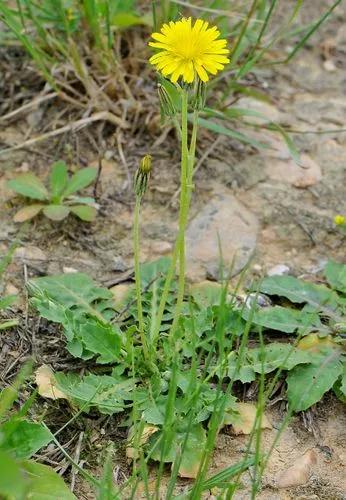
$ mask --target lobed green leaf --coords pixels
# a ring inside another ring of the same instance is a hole
[[[68,172],[66,163],[61,160],[54,163],[52,167],[50,178],[50,186],[52,198],[56,201],[59,200],[68,182]]]
[[[298,279],[292,276],[274,276],[264,278],[259,285],[259,291],[271,295],[276,295],[287,298],[294,303],[306,303],[312,306],[317,312],[322,307],[327,307],[333,310],[337,308],[338,298],[334,291],[323,285],[312,283]]]
[[[7,185],[16,192],[22,195],[33,199],[44,200],[49,199],[49,194],[46,188],[40,179],[35,175],[31,173],[25,173],[12,180],[8,181]]]
[[[296,412],[306,410],[314,404],[318,402],[327,391],[332,388],[334,384],[343,372],[343,368],[340,359],[340,354],[335,350],[326,350],[325,355],[319,357],[319,360],[307,365],[297,366],[287,374],[287,395],[290,406]]]
[[[13,418],[1,425],[0,430],[1,436],[0,449],[10,453],[18,459],[29,458],[40,449],[48,444],[52,439],[51,433],[44,427],[40,424],[14,418]]]
[[[333,261],[329,261],[326,266],[324,272],[328,282],[332,288],[342,293],[346,294],[346,265],[344,264]]]
[[[60,221],[66,218],[70,212],[70,208],[64,205],[56,205],[52,204],[44,207],[43,210],[44,215],[50,219],[56,221]]]
[[[69,181],[65,189],[62,194],[64,198],[86,187],[92,183],[95,179],[97,175],[97,167],[87,167],[82,169],[81,169],[74,174]]]

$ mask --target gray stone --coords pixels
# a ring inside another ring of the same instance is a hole
[[[301,163],[298,165],[293,159],[287,160],[283,160],[268,158],[266,168],[266,173],[271,180],[287,183],[299,188],[305,188],[314,185],[320,181],[322,177],[321,167],[307,154],[302,154],[300,159]]]
[[[207,277],[216,280],[220,278],[220,263],[223,262],[224,275],[231,273],[231,277],[238,274],[248,262],[255,249],[259,224],[257,217],[236,199],[230,192],[227,190],[214,196],[195,218],[189,224],[186,235],[187,270],[186,274],[188,279],[195,282],[203,280]],[[220,256],[220,246],[221,244],[222,260]]]
[[[260,125],[270,122],[280,122],[280,113],[276,106],[260,100],[249,97],[243,97],[237,101],[237,107],[240,108],[245,109],[251,112],[257,113],[253,115],[250,114],[245,117],[247,122]]]
[[[232,170],[239,186],[245,189],[249,189],[253,187],[259,183],[265,181],[267,177],[265,170],[265,161],[261,156],[257,155],[253,155],[246,158],[242,161],[233,166],[232,165]]]
[[[25,247],[19,247],[15,250],[14,255],[15,258],[25,261],[29,261],[46,262],[47,258],[44,252],[39,248],[35,246],[29,245]]]
[[[246,190],[252,188],[260,182],[266,180],[267,176],[265,170],[265,163],[263,158],[258,155],[252,155],[237,163],[228,161],[227,163],[217,159],[212,159],[208,160],[208,167],[213,171],[214,175],[217,175],[218,180],[226,186],[230,187],[235,185]]]
[[[287,265],[283,264],[279,264],[275,266],[268,270],[267,275],[269,276],[284,275],[289,274],[290,270],[290,269]]]
[[[346,104],[344,99],[339,97],[326,99],[325,97],[312,97],[306,94],[296,98],[294,105],[295,116],[299,119],[313,125],[317,128],[323,129],[331,124],[335,126],[343,126],[345,122]]]

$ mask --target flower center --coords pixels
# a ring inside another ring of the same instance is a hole
[[[190,45],[192,44],[186,44],[185,46],[181,47],[176,51],[176,55],[180,57],[184,62],[189,62],[193,61],[198,57],[199,57],[201,51],[195,46]]]

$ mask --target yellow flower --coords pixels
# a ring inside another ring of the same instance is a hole
[[[230,51],[226,48],[227,40],[223,39],[216,40],[221,35],[216,27],[208,27],[209,23],[198,18],[192,27],[192,18],[184,18],[179,21],[163,25],[160,33],[154,33],[150,36],[156,41],[148,43],[151,46],[162,50],[150,58],[150,63],[153,65],[166,77],[170,76],[170,80],[175,84],[181,76],[186,83],[192,83],[197,75],[204,83],[210,79],[208,73],[215,75],[218,71],[223,69],[225,64],[229,63],[229,59],[226,56]]]
[[[336,225],[344,225],[346,222],[346,217],[342,215],[337,215],[334,217],[334,221]]]

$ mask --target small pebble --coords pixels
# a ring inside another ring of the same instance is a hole
[[[6,286],[5,291],[5,295],[17,295],[19,292],[18,288],[16,287],[10,283],[9,282]]]
[[[113,263],[112,270],[118,272],[123,272],[127,270],[129,268],[121,257],[115,257]]]
[[[251,309],[253,305],[255,300],[256,300],[257,305],[262,308],[272,306],[272,302],[269,297],[263,294],[250,293],[246,298],[245,301],[245,305],[250,309]]]
[[[311,266],[308,270],[311,274],[315,274],[319,273],[324,270],[325,267],[328,262],[328,259],[320,259],[317,263],[316,265]]]
[[[277,265],[268,270],[267,274],[268,276],[285,275],[289,274],[290,269],[287,265],[283,264],[278,264],[280,265]]]
[[[111,160],[114,156],[114,152],[111,150],[107,150],[104,155],[105,160]]]
[[[64,266],[63,268],[63,272],[66,273],[75,273],[79,271],[75,269],[76,268]]]
[[[329,72],[334,72],[337,68],[332,60],[326,60],[323,64],[324,69]]]
[[[151,249],[153,253],[163,255],[171,252],[172,250],[172,245],[170,242],[164,241],[153,241],[151,244]]]
[[[18,167],[18,171],[23,172],[25,173],[29,171],[30,167],[28,162],[23,162],[19,168]]]

